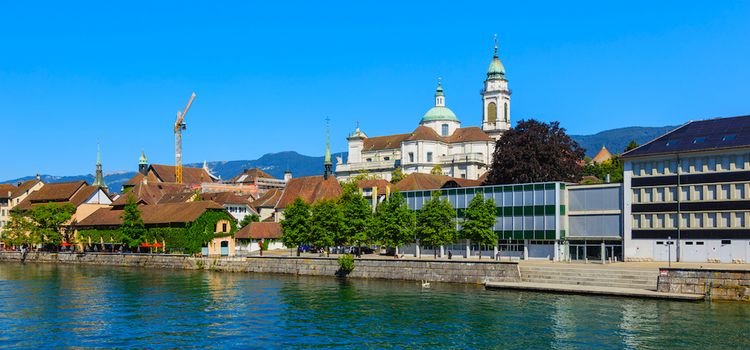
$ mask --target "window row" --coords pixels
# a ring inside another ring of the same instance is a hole
[[[679,200],[682,202],[691,201],[713,201],[736,200],[743,200],[750,199],[750,183],[727,183],[729,184],[691,185],[680,186]],[[669,187],[633,188],[633,204],[646,203],[651,203],[674,202],[678,201],[677,192],[677,186]]]
[[[680,228],[736,228],[745,227],[746,223],[750,220],[750,212],[698,212],[694,213],[681,213],[679,216],[675,213],[643,214],[633,214],[633,229],[676,229],[678,226],[678,217]]]
[[[682,174],[744,170],[750,169],[750,154],[740,154],[736,155],[724,155],[696,157],[680,159],[679,163],[680,169]],[[633,162],[633,176],[666,175],[672,175],[677,174],[678,162],[676,159],[669,160],[642,162]]]

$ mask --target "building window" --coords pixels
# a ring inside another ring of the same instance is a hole
[[[745,213],[743,212],[738,212],[736,213],[735,214],[735,219],[734,226],[737,227],[744,227],[745,225]]]
[[[736,193],[735,198],[738,199],[745,199],[745,184],[737,184],[735,185]]]
[[[389,161],[390,159],[390,157],[384,157],[385,162],[386,161]]]
[[[508,104],[507,101],[504,105],[504,118],[506,123],[509,122],[509,111]]]
[[[448,136],[449,134],[449,128],[448,124],[442,124],[441,127],[442,132],[442,136]]]
[[[227,225],[226,223],[222,223],[222,232],[227,232]]]
[[[497,118],[497,107],[495,103],[496,102],[490,102],[487,107],[487,116],[488,114],[487,121],[488,123],[493,124],[496,122]]]
[[[426,156],[427,160],[427,162],[431,162],[433,161],[432,152],[427,152]]]
[[[366,158],[366,162],[372,162],[372,158]]]
[[[414,161],[414,154],[413,152],[409,152],[408,154],[409,160],[409,162],[413,163]]]
[[[731,188],[729,184],[724,184],[720,186],[720,198],[724,200],[727,200],[732,199],[731,190]]]
[[[703,186],[699,185],[697,186],[695,186],[695,193],[694,200],[699,201],[705,200],[704,199],[703,190]]]

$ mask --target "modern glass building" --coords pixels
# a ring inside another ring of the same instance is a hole
[[[621,185],[617,184],[574,186],[559,182],[538,183],[441,189],[428,191],[402,191],[411,210],[420,210],[426,201],[431,200],[433,192],[440,191],[440,197],[448,200],[456,211],[456,225],[460,230],[460,222],[470,201],[476,196],[494,199],[496,204],[496,217],[494,229],[498,236],[498,244],[494,247],[480,247],[474,244],[468,248],[465,240],[461,240],[455,245],[443,248],[442,253],[458,256],[478,256],[480,252],[484,256],[499,256],[505,258],[564,260],[573,259],[610,258],[615,254],[622,254]],[[433,254],[433,247],[422,247],[421,254]],[[576,211],[569,214],[569,201],[576,206]],[[570,242],[574,243],[575,254],[570,254]],[[405,252],[414,253],[414,247],[406,247]],[[588,197],[597,197],[596,201],[587,200]],[[579,246],[583,246],[583,251],[578,253]],[[575,231],[569,229],[571,222]],[[601,248],[604,240],[606,247]],[[593,209],[586,206],[598,206]]]

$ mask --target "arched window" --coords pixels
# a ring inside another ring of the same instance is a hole
[[[443,124],[441,125],[442,129],[442,136],[448,136],[449,134],[449,128],[448,124]]]
[[[508,104],[507,101],[504,105],[504,116],[505,122],[509,122],[509,117]]]
[[[487,107],[487,122],[491,124],[495,123],[497,119],[497,108],[495,103],[494,102],[490,102]]]

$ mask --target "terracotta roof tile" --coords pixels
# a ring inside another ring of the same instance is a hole
[[[276,222],[254,222],[244,227],[235,234],[235,238],[244,239],[276,239],[281,238],[282,234],[282,230],[280,224]]]
[[[257,210],[260,208],[274,208],[277,204],[282,195],[282,190],[276,189],[270,189],[265,193],[257,199],[251,202],[251,206]]]
[[[592,162],[597,164],[602,163],[612,158],[612,155],[603,145],[601,149],[598,153],[592,160]]]
[[[223,205],[228,204],[242,204],[249,205],[250,201],[231,192],[219,192],[215,193],[201,193],[201,200],[210,200]]]
[[[470,180],[450,177],[450,176],[419,173],[414,173],[406,176],[394,186],[400,191],[431,190],[444,188],[467,187],[478,186],[482,183],[477,180]]]
[[[363,151],[368,151],[400,148],[402,142],[408,138],[411,134],[397,134],[393,135],[366,138],[364,141]]]
[[[399,134],[367,138],[364,139],[364,144],[363,151],[368,151],[400,148],[403,141],[429,140],[450,143],[473,142],[494,142],[494,140],[482,130],[478,127],[468,127],[456,129],[453,134],[447,137],[440,136],[434,129],[426,126],[420,125],[413,132],[406,134]]]
[[[23,194],[30,189],[40,182],[40,180],[34,179],[30,180],[25,181],[18,186],[15,191],[12,195],[13,199]]]
[[[199,185],[205,182],[215,182],[209,173],[202,168],[183,167],[183,183],[190,185]],[[153,171],[158,177],[161,182],[172,183],[176,183],[176,173],[175,166],[155,164],[149,166],[149,172]]]
[[[83,186],[88,186],[85,181],[81,180],[81,181],[57,183],[50,183],[46,184],[37,191],[33,192],[26,197],[16,208],[22,210],[30,209],[33,204],[49,203],[54,202],[68,202]],[[80,204],[75,204],[76,206]]]
[[[13,185],[9,184],[0,184],[0,199],[10,199],[15,191],[17,187]]]
[[[256,178],[264,178],[275,179],[274,177],[265,172],[258,168],[253,168],[251,169],[246,169],[240,174],[234,177],[227,182],[232,183],[254,183]]]
[[[126,204],[130,195],[134,196],[137,202],[151,205],[160,203],[165,196],[165,195],[181,195],[186,193],[191,196],[195,193],[189,189],[185,184],[149,182],[147,183],[139,182],[129,191],[123,194],[113,202],[113,206],[122,206]],[[172,198],[173,201],[175,196],[171,196],[166,198]]]
[[[222,206],[212,201],[197,201],[199,202],[175,203],[148,205],[143,205],[139,206],[144,224],[150,225],[189,223],[194,221],[208,210],[225,210]],[[79,227],[108,227],[121,225],[121,217],[125,210],[110,208],[101,208],[82,220],[76,225]]]
[[[342,190],[338,181],[332,176],[324,180],[323,176],[309,176],[307,177],[292,178],[289,182],[277,204],[276,208],[284,208],[298,197],[308,203],[313,203],[318,201],[337,198],[341,194]]]

